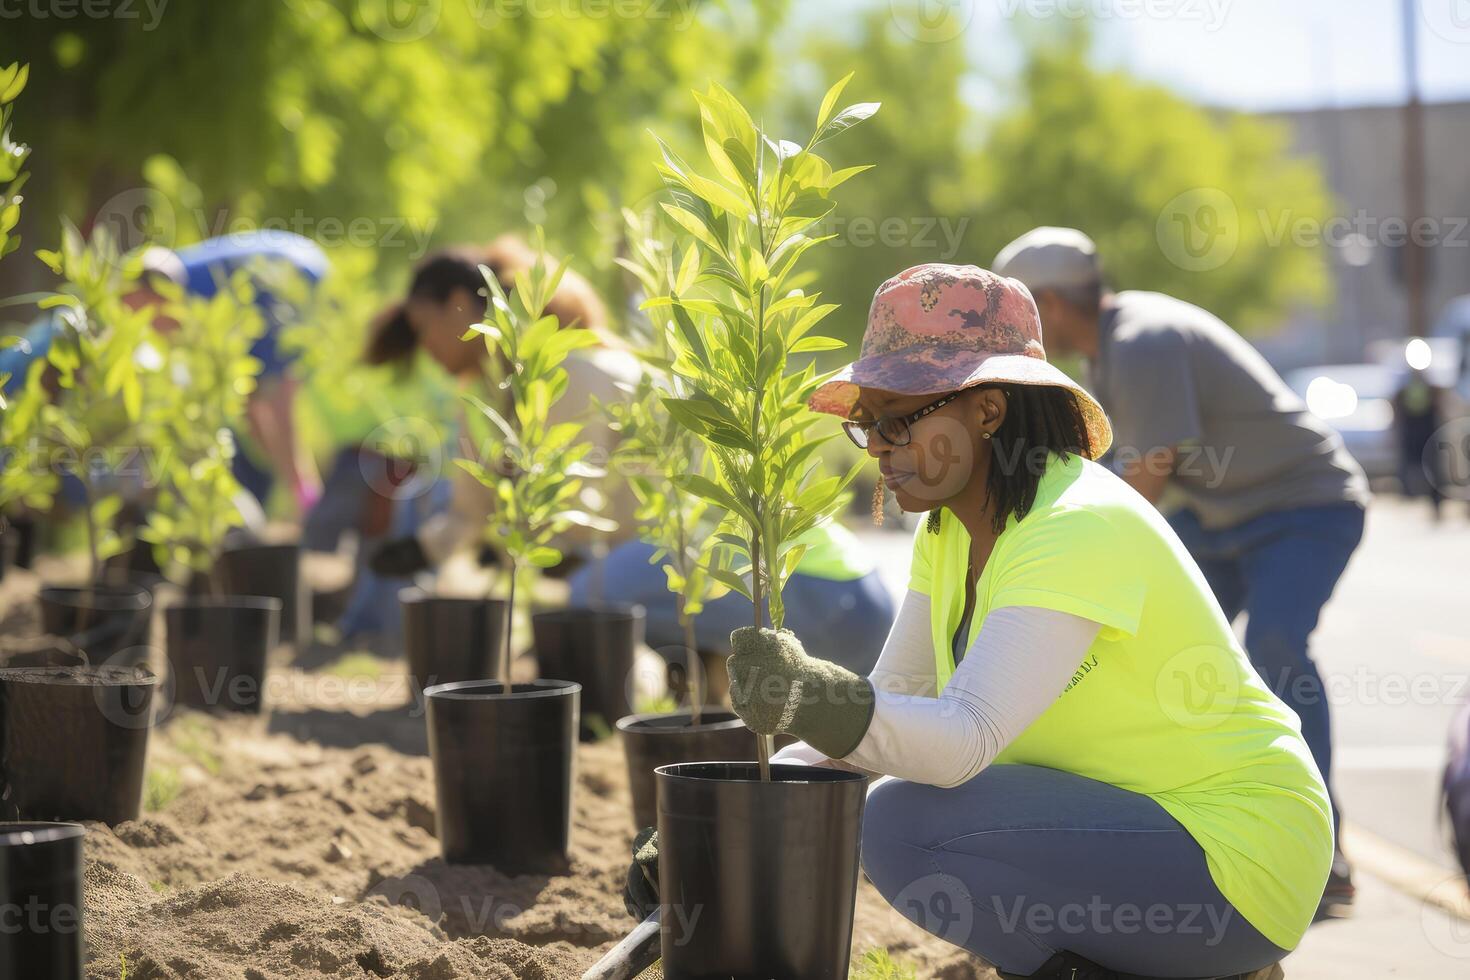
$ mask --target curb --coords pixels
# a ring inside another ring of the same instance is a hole
[[[1415,853],[1371,832],[1347,823],[1341,833],[1344,851],[1358,867],[1406,895],[1432,906],[1460,920],[1470,922],[1470,888],[1464,876],[1436,864]]]

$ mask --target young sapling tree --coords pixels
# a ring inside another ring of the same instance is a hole
[[[152,325],[154,307],[129,308],[123,297],[135,289],[142,270],[141,250],[121,252],[105,228],[97,227],[88,241],[70,224],[63,227],[61,249],[36,254],[63,279],[62,288],[39,301],[42,309],[54,309],[58,330],[47,352],[47,363],[55,370],[58,389],[54,397],[34,399],[35,416],[28,425],[36,452],[79,480],[84,490],[84,508],[91,583],[99,581],[103,560],[125,550],[127,544],[113,526],[123,502],[121,487],[111,478],[122,453],[140,450],[149,421],[145,416],[145,387],[163,365],[163,355]],[[42,386],[42,373],[33,366],[26,385]]]
[[[821,144],[875,113],[876,102],[835,108],[850,75],[828,90],[819,110],[815,130],[804,145],[768,136],[732,94],[713,84],[699,101],[705,162],[697,170],[660,140],[662,162],[657,167],[673,200],[662,206],[678,227],[680,244],[691,247],[688,275],[681,264],[672,296],[651,298],[648,306],[668,306],[675,325],[673,370],[685,393],[664,398],[672,417],[699,437],[715,460],[711,475],[689,473],[678,477],[679,485],[727,512],[717,540],[734,551],[743,568],[711,572],[753,602],[755,627],[784,625],[782,589],[804,552],[799,536],[835,514],[845,497],[843,490],[862,464],[843,476],[824,474],[815,451],[825,439],[808,436],[816,417],[805,403],[822,378],[800,355],[844,348],[843,342],[811,332],[836,307],[801,289],[799,262],[808,250],[831,237],[808,234],[834,208],[831,191],[867,166],[834,170],[816,151]],[[770,739],[758,739],[762,779],[769,779]]]
[[[15,101],[27,84],[30,66],[13,62],[9,67],[0,68],[0,260],[20,246],[20,237],[12,233],[18,223],[22,198],[20,193],[29,176],[23,169],[30,152],[29,146],[14,141],[11,129],[11,118]]]
[[[15,400],[8,399],[4,390],[12,378],[8,373],[0,372],[0,508],[0,529],[5,526],[5,516],[15,504],[21,504],[40,510],[50,507],[58,481],[56,475],[37,457],[33,429],[48,395],[42,385],[21,378]],[[20,237],[13,232],[19,220],[22,189],[28,177],[24,165],[30,154],[30,146],[14,141],[10,124],[15,101],[28,81],[29,66],[14,63],[0,70],[0,259],[14,252],[20,245]],[[0,338],[0,349],[25,342],[21,336]],[[38,359],[31,367],[38,374],[45,369],[45,360]]]
[[[670,336],[675,327],[669,304],[649,308],[650,333],[642,356],[647,370],[628,402],[611,407],[622,436],[615,460],[637,499],[641,539],[656,549],[649,562],[660,564],[676,600],[677,616],[684,635],[692,725],[699,726],[706,695],[696,636],[696,618],[706,602],[729,591],[713,572],[731,570],[731,550],[721,546],[713,533],[724,513],[704,498],[683,488],[677,478],[684,474],[711,475],[712,463],[695,433],[674,421],[663,398],[681,393],[681,379],[669,373],[672,354]],[[632,256],[616,260],[638,279],[643,293],[647,298],[672,296],[677,280],[667,245],[649,230],[643,216],[627,213]],[[681,267],[687,280],[693,277],[696,259],[691,246]]]
[[[582,439],[582,421],[552,422],[552,409],[565,394],[570,380],[563,363],[574,350],[595,346],[599,340],[591,330],[559,323],[558,318],[545,312],[567,267],[566,261],[552,267],[538,233],[535,264],[517,274],[509,297],[490,268],[481,265],[488,301],[483,322],[471,325],[463,338],[486,344],[489,382],[482,396],[467,392],[466,420],[475,455],[455,462],[491,492],[492,503],[485,540],[505,555],[508,574],[508,610],[503,648],[504,682],[509,685],[511,629],[515,608],[518,574],[527,566],[544,569],[557,565],[563,556],[554,539],[574,524],[608,532],[617,525],[582,508],[581,496],[587,480],[605,476],[605,468],[591,461],[594,445]]]
[[[168,477],[139,536],[153,544],[158,565],[166,571],[181,570],[203,577],[213,590],[217,585],[211,571],[227,533],[243,524],[237,500],[243,490],[232,472],[232,462],[237,451],[234,434],[240,427],[263,364],[249,353],[253,344],[266,330],[247,271],[238,269],[211,298],[188,295],[178,284],[162,283],[156,286],[165,299],[164,313],[178,324],[168,337],[165,369],[151,394],[158,406],[158,421],[152,428],[155,453],[167,461]]]

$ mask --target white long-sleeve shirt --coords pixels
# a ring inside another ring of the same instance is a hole
[[[845,765],[936,786],[953,787],[969,780],[993,762],[997,755],[1059,697],[1099,633],[1100,624],[1075,615],[1036,607],[1005,607],[990,613],[944,691],[936,696],[936,669],[930,629],[930,598],[912,589],[905,597],[876,666],[868,675],[876,693],[873,717],[863,740],[841,762]],[[821,756],[800,742],[780,752],[774,761],[820,763]]]

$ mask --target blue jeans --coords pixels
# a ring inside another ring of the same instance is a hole
[[[927,931],[980,956],[1001,970],[1027,976],[1058,951],[1071,951],[1113,971],[1163,977],[1203,977],[1249,972],[1279,961],[1287,953],[1262,936],[1217,889],[1209,873],[1204,852],[1185,829],[1149,797],[1071,773],[1031,765],[994,765],[961,786],[945,789],[892,778],[875,783],[867,798],[862,841],[862,866],[874,885],[897,910]]]
[[[790,575],[783,596],[786,608],[784,626],[798,635],[807,654],[839,664],[864,676],[873,668],[896,615],[896,605],[875,571],[851,581],[834,581],[797,573]],[[593,600],[642,604],[646,617],[646,643],[656,650],[684,646],[683,630],[678,620],[676,601],[661,566],[648,563],[655,549],[642,541],[629,541],[615,547],[601,563],[588,564],[570,576],[571,605],[584,605]],[[751,601],[733,592],[706,604],[696,619],[696,642],[702,652],[729,654],[731,634],[735,629],[753,624],[754,614]]]
[[[1325,780],[1330,784],[1332,753],[1330,711],[1323,681],[1309,653],[1309,638],[1363,534],[1365,510],[1354,502],[1273,511],[1225,529],[1206,530],[1192,510],[1180,510],[1169,521],[1203,572],[1228,620],[1233,621],[1243,611],[1249,614],[1244,644],[1255,667],[1268,686],[1299,715],[1305,740]],[[1339,818],[1333,799],[1334,823]]]

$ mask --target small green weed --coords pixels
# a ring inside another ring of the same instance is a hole
[[[170,741],[175,749],[196,763],[211,775],[218,775],[222,767],[222,758],[215,750],[218,740],[217,736],[206,717],[195,714],[183,714],[175,720],[169,731]]]
[[[352,679],[365,677],[374,680],[380,679],[384,669],[382,660],[372,654],[360,651],[344,654],[325,669],[325,673],[333,676]]]
[[[850,971],[848,980],[917,980],[917,975],[913,967],[894,961],[886,949],[874,948],[866,951]]]
[[[178,769],[170,766],[153,766],[148,769],[145,778],[144,798],[143,803],[146,812],[158,812],[175,800],[182,790],[182,782]]]

